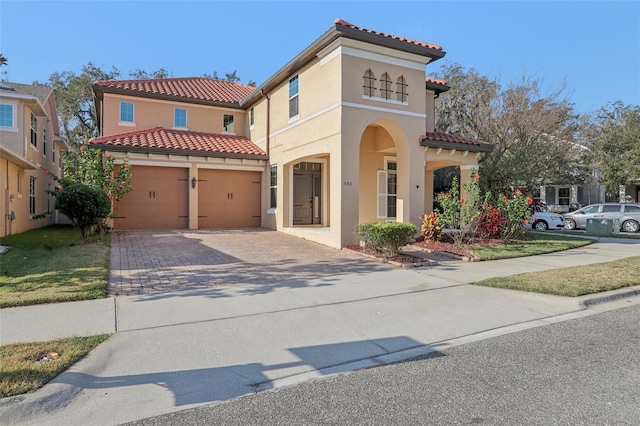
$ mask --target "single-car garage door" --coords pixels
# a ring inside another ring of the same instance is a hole
[[[188,227],[188,193],[189,189],[188,178],[189,170],[185,168],[138,166],[133,167],[132,190],[123,196],[122,200],[116,204],[114,224],[114,229],[179,229]]]
[[[198,173],[198,202],[199,206],[198,215],[198,228],[230,228],[257,227],[261,226],[260,214],[261,172],[230,170],[220,170],[200,169]]]

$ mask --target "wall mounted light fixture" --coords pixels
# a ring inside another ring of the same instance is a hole
[[[194,188],[195,190],[197,180],[194,176],[191,181],[191,185],[193,189]]]

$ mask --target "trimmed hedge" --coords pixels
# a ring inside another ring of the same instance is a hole
[[[418,231],[417,227],[412,223],[396,222],[371,222],[360,224],[356,228],[356,234],[360,241],[364,243],[364,249],[371,250],[382,253],[389,257],[394,257],[398,255],[401,247],[411,242],[413,237]]]

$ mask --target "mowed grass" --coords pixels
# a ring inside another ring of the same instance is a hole
[[[534,233],[528,232],[526,241],[474,247],[472,250],[474,255],[481,260],[493,260],[522,257],[561,251],[581,247],[587,245],[592,244],[595,240],[582,238],[568,237],[546,233]]]
[[[75,337],[45,342],[31,343],[23,343],[0,346],[0,398],[32,392],[38,389],[58,375],[101,343],[108,339],[110,335],[99,335],[87,337]],[[45,356],[54,352],[60,356],[49,361],[42,361]]]
[[[0,257],[0,308],[47,303],[94,299],[106,296],[109,270],[110,236],[97,236],[88,243],[83,243],[80,238],[80,234],[70,226],[49,226],[6,237],[0,239],[0,245],[12,247],[9,251]]]
[[[542,274],[538,272],[519,274],[505,277],[493,278],[474,283],[476,285],[533,292],[572,297],[602,292],[636,285],[640,285],[640,256],[610,262],[555,269]]]

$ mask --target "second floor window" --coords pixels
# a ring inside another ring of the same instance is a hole
[[[229,133],[235,133],[234,116],[230,114],[224,114],[223,117],[223,131]]]
[[[45,156],[46,158],[47,140],[46,128],[43,127],[43,138],[42,136],[43,144],[43,156]]]
[[[381,83],[380,89],[381,93],[381,97],[387,100],[391,98],[392,91],[391,88],[392,81],[391,81],[389,76],[387,73],[383,73],[380,81]]]
[[[396,90],[397,100],[401,102],[407,102],[407,90],[408,84],[407,86],[406,79],[402,76],[401,76],[397,79],[396,84]]]
[[[9,104],[0,104],[0,127],[13,128],[14,126],[14,122],[13,118],[14,116],[13,109],[13,105]]]
[[[30,115],[30,142],[32,146],[37,147],[37,120],[34,114],[32,112]]]
[[[253,106],[250,110],[249,120],[250,124],[250,126],[253,126],[255,123],[254,109]]]
[[[289,81],[289,119],[299,114],[299,104],[298,93],[299,89],[298,82],[298,76],[296,76]]]
[[[375,95],[375,80],[376,80],[373,73],[369,68],[364,74],[363,78],[364,82],[363,81],[364,95],[370,97],[376,96]]]
[[[133,123],[134,121],[134,107],[133,103],[129,102],[120,102],[120,121],[122,122],[126,122]]]
[[[187,126],[187,113],[186,109],[176,108],[174,110],[174,127],[179,127],[186,128]]]

